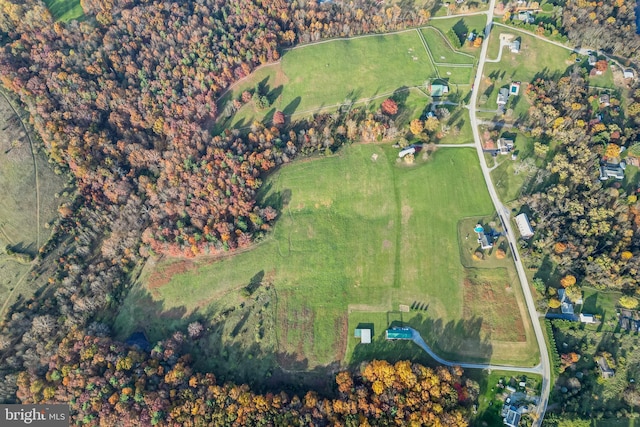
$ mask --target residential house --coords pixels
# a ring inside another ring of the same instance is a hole
[[[635,76],[633,69],[628,68],[630,69],[625,69],[623,72],[623,77],[626,79],[633,79]]]
[[[594,315],[592,314],[585,314],[581,313],[580,312],[579,317],[580,322],[588,324],[592,324],[597,323],[597,322]]]
[[[521,83],[519,82],[512,82],[510,86],[509,93],[510,96],[517,96],[519,93]]]
[[[498,95],[497,99],[497,103],[499,107],[505,106],[507,102],[509,97],[509,92],[507,88],[501,88]]]
[[[519,53],[521,46],[520,40],[516,39],[517,40],[513,40],[509,45],[510,51],[513,53]]]
[[[595,66],[597,59],[595,55],[592,54],[588,56],[588,62],[589,66]]]
[[[493,238],[492,240],[493,233],[489,236],[485,232],[483,227],[478,223],[474,229],[477,234],[477,240],[483,250],[490,249],[493,247]]]
[[[507,414],[503,420],[504,424],[505,425],[509,427],[518,427],[520,420],[521,416],[519,412],[518,411],[511,408],[510,408],[507,413]]]
[[[499,138],[497,141],[498,151],[499,149],[500,154],[505,155],[509,153],[513,150],[514,146],[514,141],[509,139],[503,138]]]
[[[605,181],[611,178],[616,178],[614,179],[620,180],[624,179],[624,170],[626,166],[625,162],[616,163],[612,163],[604,162],[600,167],[600,173],[599,180]]]
[[[517,18],[520,21],[524,22],[528,24],[531,24],[535,22],[535,18],[531,12],[529,11],[522,11],[518,13]]]
[[[527,239],[533,236],[534,234],[533,230],[530,224],[528,217],[525,213],[521,213],[515,217],[516,223],[517,226],[522,238]]]
[[[448,85],[444,84],[437,84],[439,83],[433,84],[434,83],[430,84],[430,92],[432,97],[440,97],[448,93],[449,89]]]
[[[565,289],[559,289],[558,292],[558,298],[560,299],[561,305],[561,310],[562,314],[566,314],[573,315],[574,313],[574,306],[570,299],[567,297]]]
[[[410,146],[404,149],[399,152],[399,157],[402,158],[409,154],[413,154],[416,152],[416,148],[414,146]]]
[[[609,365],[607,361],[604,356],[602,356],[598,358],[597,363],[599,368],[601,372],[601,376],[606,379],[614,376],[615,372]]]
[[[610,104],[610,95],[605,93],[605,94],[600,95],[599,99],[599,103],[601,106],[608,107]]]

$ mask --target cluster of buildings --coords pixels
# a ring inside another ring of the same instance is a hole
[[[498,109],[504,111],[505,106],[511,96],[518,96],[521,85],[521,82],[512,82],[508,88],[504,87],[500,89],[497,97],[497,101]]]
[[[518,427],[522,416],[530,412],[533,407],[538,404],[539,397],[534,394],[532,390],[527,387],[526,381],[519,381],[513,382],[513,379],[510,384],[504,384],[502,379],[497,387],[503,389],[502,397],[504,402],[501,412],[504,425],[511,427]]]

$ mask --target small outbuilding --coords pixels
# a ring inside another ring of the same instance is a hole
[[[360,343],[363,344],[367,344],[371,343],[371,338],[372,332],[370,328],[362,327],[360,327],[355,329],[354,336],[356,338],[360,338]]]

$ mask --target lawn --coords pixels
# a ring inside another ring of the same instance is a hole
[[[506,137],[513,140],[515,145],[514,152],[517,156],[517,160],[512,160],[510,155],[500,155],[495,159],[498,163],[497,168],[491,171],[492,180],[501,200],[507,203],[518,199],[522,191],[523,186],[533,177],[538,169],[532,157],[534,140],[520,132],[514,133],[507,133]]]
[[[484,70],[483,79],[479,92],[487,98],[480,98],[479,107],[485,109],[497,109],[497,95],[501,87],[508,87],[511,82],[516,81],[522,82],[524,87],[538,75],[559,76],[575,63],[570,60],[571,51],[551,44],[515,30],[496,27],[491,34],[489,42],[488,59],[497,59],[500,43],[499,34],[512,34],[521,40],[521,49],[519,53],[512,53],[507,46],[503,48],[501,61],[497,63],[486,62]],[[529,106],[527,101],[522,97],[522,87],[520,96],[512,97],[506,107],[513,110],[515,118],[526,114]]]
[[[537,375],[526,375],[516,372],[494,370],[489,372],[485,371],[467,371],[466,374],[472,376],[470,377],[479,383],[480,391],[478,402],[477,412],[471,419],[471,426],[498,426],[503,424],[500,412],[504,403],[505,396],[503,394],[503,390],[500,385],[500,379],[505,384],[509,383],[512,379],[519,381],[524,379],[527,384],[532,390],[539,390],[541,385],[541,377]]]
[[[63,21],[65,22],[81,18],[84,14],[84,13],[79,0],[44,0],[44,2],[50,11],[55,20]]]
[[[402,33],[332,41],[289,51],[282,57],[282,68],[289,81],[283,88],[281,98],[276,101],[275,107],[283,110],[300,96],[296,111],[309,111],[319,107],[342,103],[346,100],[356,100],[392,92],[400,87],[421,85],[430,78],[435,77],[435,71],[416,31],[410,30]]]
[[[439,29],[432,27],[421,28],[423,36],[424,36],[430,51],[436,63],[441,63],[464,64],[473,65],[477,59],[473,55],[456,51]]]
[[[284,167],[268,178],[261,195],[262,201],[281,207],[280,217],[272,233],[252,250],[214,262],[203,260],[187,262],[175,261],[147,267],[141,284],[136,285],[124,303],[115,323],[119,337],[124,338],[138,328],[144,328],[154,341],[198,318],[211,322],[215,337],[204,339],[202,354],[210,355],[232,346],[223,356],[236,361],[243,355],[251,354],[263,363],[268,359],[288,370],[307,370],[334,362],[351,364],[370,356],[372,352],[350,339],[354,325],[361,322],[374,322],[376,343],[380,344],[379,356],[405,355],[397,349],[410,349],[407,358],[416,355],[413,345],[390,343],[380,339],[390,321],[405,322],[419,329],[433,348],[445,350],[443,355],[459,359],[522,362],[522,358],[502,353],[494,360],[482,323],[494,321],[477,311],[465,314],[463,285],[468,273],[461,263],[458,241],[458,221],[465,217],[491,214],[492,209],[473,148],[441,149],[429,160],[412,166],[397,163],[397,150],[389,146],[371,145],[355,145],[344,148],[337,156],[299,161]],[[429,308],[398,315],[399,304],[411,305],[416,302],[426,302]],[[250,283],[257,283],[259,291],[248,297],[243,289]],[[256,309],[263,319],[253,321]],[[228,335],[228,329],[246,332]],[[498,285],[504,287],[503,276]]]
[[[483,34],[486,24],[486,17],[483,13],[478,15],[474,15],[462,17],[453,16],[447,19],[434,19],[429,22],[429,25],[438,29],[445,34],[452,28],[459,34],[461,35],[470,31],[474,31],[478,34]],[[480,48],[471,48],[466,45],[460,50],[463,52],[469,53],[479,58]]]

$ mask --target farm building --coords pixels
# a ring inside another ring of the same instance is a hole
[[[430,84],[429,89],[432,97],[440,97],[448,93],[449,91],[449,87],[445,84],[439,84],[435,83],[437,84]]]
[[[360,327],[355,329],[354,336],[356,338],[360,338],[360,342],[363,344],[367,344],[371,343],[371,329],[367,327]]]
[[[528,216],[524,213],[520,213],[522,214],[517,215],[515,219],[520,233],[523,239],[527,239],[533,236],[534,233],[529,221]]]
[[[390,328],[386,330],[385,335],[387,340],[412,340],[412,332],[409,328],[393,327],[395,328]]]

